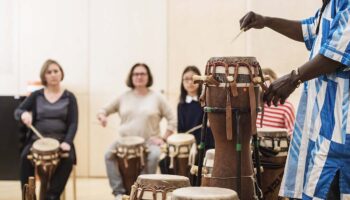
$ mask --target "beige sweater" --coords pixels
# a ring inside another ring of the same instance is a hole
[[[138,95],[132,90],[126,92],[106,106],[99,111],[99,113],[103,113],[107,116],[118,111],[121,121],[119,128],[119,132],[120,136],[140,136],[146,139],[152,136],[160,136],[160,121],[164,116],[167,120],[168,124],[167,129],[172,131],[176,131],[177,127],[177,121],[176,116],[165,99],[162,95],[157,93],[150,90],[148,94],[144,96]]]

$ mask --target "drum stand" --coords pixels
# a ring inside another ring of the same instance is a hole
[[[198,186],[202,185],[201,184],[202,173],[203,161],[205,153],[205,148],[206,144],[205,144],[207,132],[207,113],[204,108],[203,121],[202,120],[201,136],[201,140],[198,149],[198,169],[197,180],[195,185]]]
[[[226,112],[226,108],[208,107],[204,107],[204,112],[202,124],[201,135],[201,140],[198,149],[199,149],[198,156],[198,174],[196,183],[196,187],[201,185],[202,172],[203,162],[205,152],[207,129],[207,123],[208,119],[207,112],[213,112],[220,113]],[[240,113],[248,111],[237,108],[231,108],[231,112],[233,113],[236,120],[236,131],[232,130],[233,134],[235,133],[237,140],[236,146],[237,156],[237,192],[240,197],[242,193],[241,182],[241,167],[242,143],[241,145],[242,136],[239,129]],[[259,194],[259,189],[257,189],[261,187],[261,179],[260,162],[259,151],[258,147],[257,134],[253,135],[254,151],[255,158],[256,160],[257,176],[256,176],[258,184],[257,188],[255,188],[256,193]],[[261,195],[258,195],[258,198],[261,199]],[[232,117],[232,123],[235,121]]]

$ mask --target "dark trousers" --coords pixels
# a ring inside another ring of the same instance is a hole
[[[68,158],[61,158],[59,163],[52,177],[50,182],[50,186],[47,191],[46,198],[48,200],[59,200],[60,196],[64,189],[69,177],[70,173],[71,173],[74,162],[73,158],[73,154],[70,152]],[[34,176],[34,173],[35,169],[31,161],[27,159],[27,156],[30,152],[30,147],[33,145],[32,144],[26,145],[21,154],[20,178],[21,180],[21,188],[23,189],[24,183],[25,185],[28,181],[29,176]]]

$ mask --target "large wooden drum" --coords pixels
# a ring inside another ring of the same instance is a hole
[[[214,57],[209,60],[206,67],[206,86],[203,94],[205,101],[205,110],[208,114],[211,129],[213,133],[215,141],[215,156],[214,165],[211,177],[206,178],[210,180],[201,180],[207,186],[212,186],[233,189],[239,193],[240,199],[249,200],[256,198],[254,187],[254,177],[250,147],[250,142],[252,133],[256,133],[256,119],[257,105],[259,105],[259,87],[257,84],[261,74],[260,66],[254,57]],[[244,188],[244,192],[241,192],[241,188]]]

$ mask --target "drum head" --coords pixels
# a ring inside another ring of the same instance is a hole
[[[118,141],[119,145],[124,146],[132,146],[144,144],[145,140],[144,138],[137,136],[126,136],[118,138]]]
[[[288,131],[287,129],[279,128],[275,128],[265,127],[263,128],[258,128],[257,131],[259,136],[262,137],[287,137],[288,135]]]
[[[224,188],[212,187],[187,187],[183,188],[180,188],[173,191],[173,200],[189,199],[194,200],[198,199],[199,200],[238,200],[238,197],[236,192],[232,190]]]
[[[45,152],[49,152],[57,150],[59,147],[59,141],[55,139],[51,138],[43,138],[39,139],[34,142],[32,147],[34,151]]]
[[[170,187],[177,187],[175,188],[182,187],[186,187],[190,186],[189,178],[184,176],[175,175],[155,174],[145,174],[138,176],[138,177],[136,182],[142,185],[160,185]]]
[[[176,145],[185,144],[191,144],[195,142],[195,137],[191,134],[174,134],[170,136],[167,139],[167,143],[170,144]]]

